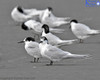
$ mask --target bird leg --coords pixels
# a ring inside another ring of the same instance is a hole
[[[36,58],[34,58],[34,64],[36,62]]]
[[[30,61],[31,63],[35,63],[36,62],[36,58],[34,58],[33,61]]]
[[[50,61],[50,64],[45,64],[48,66],[53,65],[53,61]]]
[[[80,39],[80,43],[83,43],[83,41],[84,40]]]
[[[37,58],[36,62],[40,61],[39,60],[39,58]]]
[[[50,61],[50,65],[53,65],[53,61]]]

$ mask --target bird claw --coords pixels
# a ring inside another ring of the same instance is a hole
[[[46,66],[51,66],[51,64],[46,64]]]
[[[30,63],[36,63],[34,61],[30,61]]]

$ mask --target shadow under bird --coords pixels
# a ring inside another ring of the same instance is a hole
[[[34,60],[30,62],[38,62],[39,58],[41,58],[41,56],[39,48],[39,43],[34,41],[36,40],[35,39],[31,37],[28,37],[26,38],[22,41],[21,41],[17,43],[25,43],[25,49],[29,55],[33,57],[34,59]]]
[[[77,23],[79,22],[75,19],[74,19],[70,21],[70,27],[73,33],[80,41],[80,43],[83,43],[83,40],[91,36],[93,36],[99,34],[100,34],[100,30],[97,30],[89,28],[90,27],[84,24],[80,23]]]
[[[42,27],[43,30],[42,35],[43,36],[45,36],[48,40],[48,42],[52,45],[58,46],[59,47],[60,46],[73,44],[73,43],[78,41],[78,39],[68,40],[62,40],[58,37],[50,32],[49,27],[48,25],[44,24]]]
[[[78,54],[73,54],[67,51],[64,51],[55,46],[53,46],[50,44],[49,43],[46,37],[41,37],[41,40],[39,46],[40,52],[42,56],[43,57],[44,57],[50,60],[50,64],[46,64],[49,65],[53,65],[53,62],[59,61],[65,59],[84,59],[85,57],[85,59],[89,57],[89,55],[84,55],[80,54],[82,55]]]

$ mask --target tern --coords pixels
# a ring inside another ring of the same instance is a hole
[[[43,10],[37,10],[36,8],[26,9],[20,6],[17,6],[12,10],[11,15],[12,19],[16,22],[22,22],[26,21],[30,19],[33,19],[38,21],[42,20],[42,18],[44,14],[45,13],[46,15],[45,11],[46,13],[47,9],[50,9],[52,7],[47,7],[47,8]],[[66,20],[70,18],[68,17],[63,18],[54,16],[54,15],[51,11],[51,17],[49,17],[55,20]]]
[[[21,27],[22,29],[27,31],[28,30],[33,30],[33,33],[37,34],[41,34],[42,32],[42,28],[43,24],[35,20],[29,19],[31,20],[25,21],[27,22],[22,23]],[[50,32],[57,33],[62,33],[66,30],[62,29],[50,28]]]
[[[23,41],[17,42],[20,43],[25,43],[25,49],[28,54],[34,58],[34,60],[30,62],[38,62],[39,58],[41,58],[41,56],[39,48],[39,43],[34,41],[36,40],[35,39],[31,37],[29,37],[25,38]]]
[[[48,7],[45,11],[40,19],[41,21],[41,23],[49,25],[51,27],[58,27],[62,25],[68,24],[70,22],[66,20],[71,19],[69,18],[65,17],[67,18],[62,18],[54,16],[52,12],[53,9],[50,7]]]
[[[75,19],[74,19],[70,21],[70,26],[73,33],[80,41],[80,43],[83,43],[83,40],[91,36],[95,35],[100,34],[100,30],[97,30],[89,28],[90,27],[84,24],[80,23],[77,23],[79,22]]]
[[[11,15],[12,19],[16,22],[20,22],[18,23],[26,21],[30,19],[35,19],[36,21],[40,13],[35,9],[24,9],[24,8],[20,6],[17,6],[12,10]]]
[[[42,36],[45,36],[48,40],[48,42],[52,45],[58,46],[59,47],[60,46],[73,44],[73,43],[78,41],[78,39],[68,40],[62,40],[58,37],[55,35],[51,33],[50,34],[49,26],[45,24],[41,27],[43,28]]]
[[[50,64],[46,64],[49,65],[53,65],[53,62],[58,61],[65,59],[69,59],[78,58],[78,59],[87,58],[90,56],[88,55],[84,55],[80,54],[82,55],[78,54],[73,54],[67,51],[64,51],[55,46],[53,46],[50,44],[49,43],[46,37],[41,37],[41,40],[39,46],[40,52],[42,56],[43,57],[44,57],[50,60]]]

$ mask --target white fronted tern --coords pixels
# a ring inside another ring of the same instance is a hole
[[[12,10],[11,15],[12,19],[16,22],[22,22],[26,21],[30,19],[34,19],[37,20],[40,13],[35,9],[25,9],[20,6],[17,6]]]
[[[58,46],[67,45],[73,44],[73,43],[78,41],[78,39],[68,40],[62,40],[58,37],[51,33],[50,34],[49,26],[45,24],[41,27],[43,28],[42,36],[45,36],[48,40],[48,42],[52,45]]]
[[[51,27],[58,27],[62,25],[68,24],[70,22],[66,20],[71,19],[69,18],[62,18],[54,16],[52,12],[53,9],[50,7],[48,7],[43,14],[40,20],[41,20],[41,23],[49,25]]]
[[[88,55],[84,55],[80,54],[82,55],[78,54],[73,54],[67,51],[64,51],[55,46],[50,45],[46,37],[41,37],[41,40],[39,46],[40,52],[42,56],[43,57],[44,57],[50,60],[50,64],[46,64],[48,65],[52,65],[54,61],[59,61],[65,59],[75,59],[73,58],[77,59],[75,58],[82,59],[87,58],[90,56]]]
[[[100,30],[98,30],[90,29],[89,26],[85,25],[86,24],[78,23],[78,21],[74,19],[70,21],[70,26],[73,33],[79,40],[80,38],[80,43],[83,43],[83,40],[91,36],[95,35],[100,34]]]
[[[38,62],[39,58],[41,58],[41,56],[39,48],[39,43],[34,41],[36,40],[35,39],[31,37],[29,37],[25,38],[23,41],[17,42],[20,43],[25,43],[25,49],[29,55],[33,57],[35,59],[32,61],[31,62],[35,61],[33,62]]]
[[[21,28],[25,30],[33,30],[33,33],[37,34],[41,34],[42,32],[42,28],[43,24],[37,21],[31,19],[27,21],[23,23],[22,22]],[[50,32],[57,33],[62,33],[66,30],[62,29],[50,28]]]

